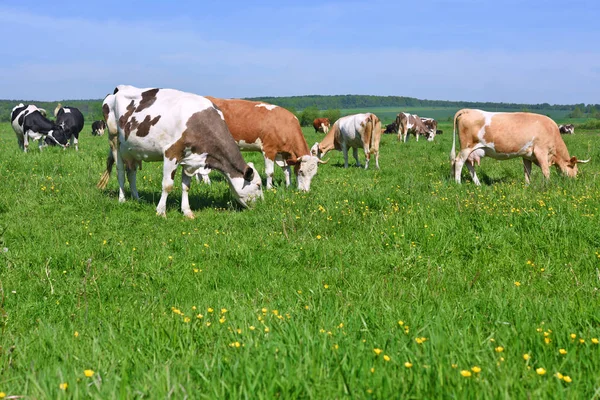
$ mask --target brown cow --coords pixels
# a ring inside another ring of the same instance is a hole
[[[314,119],[313,124],[314,130],[315,128],[315,133],[320,132],[327,134],[330,128],[330,120],[327,118],[316,118],[318,119]]]
[[[311,149],[311,154],[321,157],[334,148],[343,152],[345,163],[344,167],[348,168],[348,148],[351,147],[358,167],[360,167],[360,163],[358,157],[358,147],[363,148],[366,158],[365,170],[368,168],[371,152],[375,155],[376,166],[379,170],[378,155],[379,157],[379,144],[382,130],[379,118],[375,114],[369,113],[346,116],[339,119],[334,123],[330,131],[323,139],[321,143],[315,143]]]
[[[570,157],[566,146],[560,135],[558,127],[554,121],[547,116],[531,113],[520,112],[512,113],[497,113],[471,109],[462,109],[455,114],[453,144],[451,155],[453,172],[457,183],[461,182],[461,170],[465,162],[475,184],[480,185],[474,169],[474,162],[480,163],[480,159],[486,156],[501,160],[518,157],[522,157],[524,166],[526,184],[530,182],[532,162],[540,167],[545,178],[549,179],[550,174],[549,167],[554,164],[566,176],[575,177],[577,173],[577,163],[583,163],[590,160],[581,161],[574,157]],[[457,129],[461,148],[459,153],[455,156]]]
[[[398,140],[406,142],[409,134],[413,134],[418,142],[420,134],[421,135],[428,137],[430,132],[430,130],[422,121],[417,115],[402,112],[398,114],[396,118],[395,122],[398,128]]]
[[[262,152],[265,159],[265,170],[267,177],[267,188],[271,189],[274,171],[274,164],[277,163],[284,171],[286,186],[290,186],[290,165],[294,165],[294,172],[297,178],[298,190],[309,191],[312,178],[316,175],[318,163],[325,163],[316,157],[311,155],[297,118],[289,111],[281,107],[265,103],[234,99],[222,99],[206,96],[209,100],[213,102],[223,114],[230,132],[241,151],[251,151]]]

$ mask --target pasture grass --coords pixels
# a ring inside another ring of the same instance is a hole
[[[88,124],[82,133],[79,152],[53,148],[21,154],[9,123],[0,126],[0,393],[31,398],[343,398],[597,398],[600,392],[600,332],[599,133],[564,136],[572,155],[592,159],[572,181],[553,172],[548,183],[535,168],[530,187],[524,185],[521,161],[484,160],[477,171],[484,185],[475,187],[463,171],[464,183],[457,186],[450,177],[448,155],[451,145],[451,124],[440,124],[445,133],[432,142],[398,143],[394,135],[385,135],[381,145],[380,170],[344,169],[342,154],[333,152],[329,164],[321,166],[308,194],[279,186],[249,210],[239,210],[232,202],[226,182],[214,173],[212,186],[193,184],[190,197],[196,220],[186,220],[180,212],[180,186],[170,195],[166,220],[154,215],[160,193],[161,163],[145,164],[137,179],[142,201],[118,204],[116,175],[103,192],[94,187],[104,168],[107,139],[91,137]],[[244,153],[263,173],[264,164],[258,154]],[[305,128],[309,146],[321,137]],[[281,186],[283,175],[279,169],[275,178]]]

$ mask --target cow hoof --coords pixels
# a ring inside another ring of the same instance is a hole
[[[191,219],[195,219],[195,216],[193,212],[191,211],[187,211],[183,213],[186,218]]]
[[[124,198],[122,198],[120,197],[118,201],[120,202],[118,203],[123,203],[127,200]]]
[[[162,217],[166,219],[166,212],[164,211],[158,211],[157,210],[156,215]]]

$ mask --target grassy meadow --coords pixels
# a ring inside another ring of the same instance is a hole
[[[94,187],[105,167],[107,137],[91,137],[90,120],[80,136],[80,152],[53,148],[21,154],[9,123],[0,124],[0,393],[39,399],[82,398],[467,398],[600,398],[600,148],[598,131],[564,137],[572,155],[592,159],[572,181],[559,175],[553,167],[549,183],[534,165],[531,185],[525,187],[521,160],[484,160],[477,170],[483,186],[474,187],[465,168],[460,187],[450,178],[451,123],[444,122],[435,142],[398,143],[394,135],[382,137],[380,169],[343,168],[342,153],[333,152],[329,164],[320,166],[309,194],[282,186],[283,174],[276,169],[277,186],[252,208],[244,211],[233,205],[227,184],[216,172],[211,175],[213,185],[193,184],[189,198],[197,219],[185,220],[180,211],[180,170],[169,199],[166,220],[154,215],[160,193],[161,163],[146,163],[137,175],[141,201],[118,204],[116,172],[104,192]],[[264,163],[258,153],[244,154],[263,173]],[[308,128],[304,130],[310,146],[321,137]]]

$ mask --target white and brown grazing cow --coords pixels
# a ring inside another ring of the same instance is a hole
[[[575,128],[573,124],[569,124],[565,125],[559,125],[559,130],[561,134],[574,134],[574,130]]]
[[[420,117],[421,121],[426,128],[427,130],[425,134],[427,141],[433,141],[438,131],[437,129],[438,123],[435,119],[432,118]]]
[[[379,158],[379,144],[382,132],[380,119],[374,114],[368,113],[345,116],[339,119],[334,123],[331,129],[321,142],[315,143],[311,149],[311,153],[321,158],[328,152],[333,149],[342,151],[344,156],[344,167],[348,168],[348,149],[352,147],[357,166],[360,167],[360,162],[358,156],[358,148],[363,148],[366,158],[365,169],[368,169],[371,154],[375,154],[375,160],[376,166],[379,170],[378,156]]]
[[[580,161],[575,157],[571,157],[555,122],[547,116],[524,112],[506,113],[500,112],[496,113],[472,109],[462,109],[455,114],[453,144],[451,153],[452,167],[456,182],[460,184],[462,167],[465,162],[475,184],[481,185],[474,169],[474,162],[480,163],[480,159],[487,156],[500,160],[521,157],[523,160],[526,184],[530,182],[532,162],[540,167],[545,178],[549,179],[550,173],[549,167],[554,164],[565,176],[574,177],[578,174],[577,164],[589,161]],[[461,151],[456,156],[456,136],[458,130]]]
[[[318,164],[323,162],[316,157],[311,155],[298,120],[293,113],[281,107],[265,103],[236,99],[220,99],[207,96],[223,114],[232,136],[242,151],[262,152],[265,160],[266,184],[268,189],[272,188],[275,162],[284,170],[286,186],[291,184],[290,167],[293,164],[299,190],[309,191],[312,179],[316,175]],[[206,171],[202,172],[204,180],[208,180]]]
[[[166,216],[166,202],[168,194],[173,188],[175,174],[179,165],[183,166],[182,181],[182,195],[181,210],[186,217],[194,218],[189,203],[188,193],[192,176],[206,168],[218,170],[225,176],[237,201],[243,206],[258,197],[262,197],[260,177],[252,165],[246,164],[224,121],[223,115],[209,100],[204,97],[171,89],[142,89],[125,85],[119,85],[112,94],[106,97],[103,103],[103,111],[109,134],[110,149],[107,161],[107,168],[97,186],[101,188],[105,187],[115,160],[117,164],[119,187],[119,202],[125,201],[124,184],[124,168],[126,168],[132,196],[137,199],[136,177],[137,167],[141,167],[142,161],[163,161],[162,194],[156,209],[157,215]]]
[[[313,124],[314,130],[315,128],[315,133],[320,132],[327,134],[330,128],[330,120],[327,118],[316,118],[318,119],[314,119]]]
[[[422,121],[421,118],[416,115],[402,112],[397,115],[395,122],[398,128],[398,140],[406,142],[409,134],[413,134],[416,138],[418,142],[420,134],[427,137],[430,131],[425,125]]]

